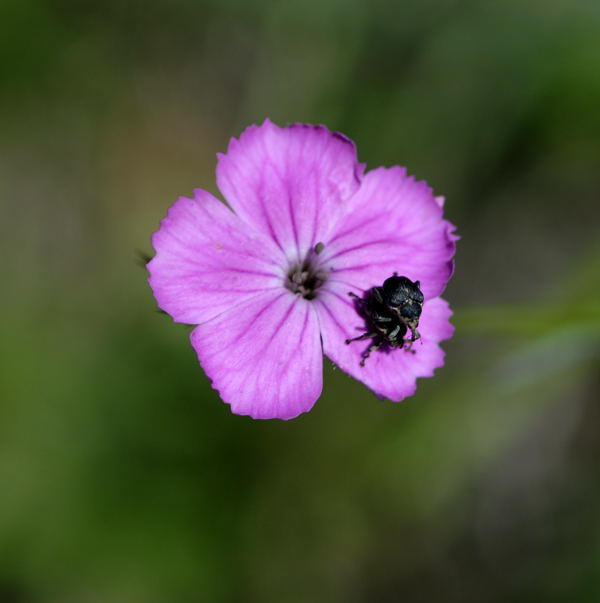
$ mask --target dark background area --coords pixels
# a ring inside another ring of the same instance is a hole
[[[595,602],[600,600],[599,357],[600,309],[600,2],[571,0],[482,2],[362,0],[244,1],[2,0],[0,7],[0,224],[2,327],[0,346],[0,603],[373,602]],[[260,422],[232,415],[210,387],[189,344],[187,328],[159,315],[134,250],[151,251],[149,238],[173,200],[199,186],[215,192],[215,153],[226,149],[229,137],[268,116],[280,124],[297,121],[323,123],[352,137],[366,166],[402,164],[446,197],[446,214],[460,232],[456,273],[445,294],[454,309],[455,337],[444,344],[447,364],[400,405],[379,401],[365,388],[326,363],[324,393],[312,412],[290,422]]]

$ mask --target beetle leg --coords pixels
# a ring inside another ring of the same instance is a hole
[[[355,302],[361,311],[364,307],[365,303],[365,300],[361,297],[354,293],[354,292],[350,291],[349,293],[348,291],[348,296],[349,296],[355,300]]]
[[[411,343],[421,338],[420,334],[417,329],[413,326],[409,326],[411,332],[411,336],[410,341]]]
[[[377,343],[370,346],[363,355],[361,360],[359,364],[363,367],[365,366],[365,363],[368,357],[370,356],[371,352],[376,351],[381,345],[381,343]]]
[[[416,329],[412,328],[411,329],[411,338],[405,341],[404,343],[408,344],[404,349],[413,353],[414,355],[415,351],[412,348],[413,343],[417,340],[421,338],[420,334],[419,333]],[[421,339],[421,343],[422,345],[422,341]]]
[[[347,345],[351,342],[356,341],[377,337],[378,333],[365,333],[361,335],[354,338],[344,340]]]
[[[400,324],[397,324],[392,331],[388,334],[388,338],[391,340],[394,340],[400,331]]]
[[[406,340],[405,339],[403,348],[406,352],[410,352],[414,354],[415,352],[412,348],[413,343],[414,343],[412,339],[408,339],[410,340]]]

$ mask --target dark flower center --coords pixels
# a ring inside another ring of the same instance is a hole
[[[290,267],[286,277],[285,286],[294,293],[300,295],[306,299],[311,300],[317,296],[318,289],[322,286],[327,279],[327,273],[319,263],[317,256],[322,250],[324,246],[320,243],[310,250],[303,262],[294,264]]]

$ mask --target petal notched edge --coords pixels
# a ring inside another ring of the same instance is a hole
[[[325,355],[343,370],[366,385],[377,395],[397,402],[416,393],[416,378],[433,376],[434,370],[444,364],[444,352],[439,345],[440,342],[451,337],[454,329],[449,320],[452,313],[446,301],[440,298],[435,298],[425,302],[419,328],[422,338],[413,345],[414,354],[403,349],[379,350],[374,351],[363,366],[360,365],[362,355],[373,341],[367,340],[346,344],[345,340],[355,337],[365,330],[364,320],[359,316],[354,305],[341,289],[336,291],[330,290],[321,296],[317,307]]]
[[[322,352],[316,313],[310,303],[286,291],[266,293],[237,307],[196,328],[191,335],[191,341],[202,367],[211,381],[213,387],[236,414],[248,415],[256,419],[291,419],[311,409],[322,391]]]
[[[441,204],[427,183],[407,176],[404,167],[374,169],[366,174],[359,190],[349,201],[346,213],[331,232],[330,237],[325,243],[325,252],[322,259],[329,266],[332,280],[346,283],[363,290],[380,284],[395,271],[421,283],[421,287],[426,298],[432,298],[440,295],[453,272],[455,247],[457,237],[454,233],[455,226],[444,219]]]
[[[297,124],[282,128],[267,120],[261,126],[249,126],[238,139],[232,138],[226,153],[218,155],[217,183],[226,200],[240,217],[272,240],[283,252],[289,260],[298,260],[315,244],[322,239],[337,220],[345,203],[359,188],[363,167],[357,160],[355,144],[342,134],[331,132],[324,126]]]
[[[283,279],[281,253],[271,243],[239,219],[232,211],[206,191],[196,188],[194,199],[181,197],[170,209],[151,239],[157,255],[146,265],[150,274],[149,283],[160,308],[172,316],[175,321],[199,325],[250,297],[281,286]]]

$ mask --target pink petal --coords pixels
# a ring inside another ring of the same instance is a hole
[[[194,200],[182,197],[171,207],[152,240],[156,255],[147,266],[151,276],[149,280],[159,307],[171,315],[176,321],[197,324],[207,321],[250,297],[276,288],[281,289],[284,276],[282,267],[283,263],[281,252],[270,242],[243,223],[233,212],[207,192],[197,189]]]
[[[453,225],[443,219],[443,211],[439,200],[425,182],[417,182],[411,177],[407,177],[404,169],[396,167],[390,169],[380,168],[366,173],[359,190],[348,202],[344,217],[337,223],[328,240],[324,240],[325,248],[321,256],[323,262],[331,267],[331,280],[365,290],[380,284],[395,271],[415,281],[420,281],[422,290],[426,299],[440,295],[452,273],[456,235],[452,235]]]
[[[357,163],[355,145],[341,134],[331,132],[323,126],[297,124],[281,129],[267,119],[261,126],[251,126],[244,131],[238,140],[231,139],[227,153],[218,155],[217,179],[219,188],[230,205],[243,220],[254,226],[277,244],[290,261],[300,260],[308,250],[324,238],[334,222],[342,202],[350,197],[359,187],[363,167]]]
[[[289,419],[309,410],[320,395],[322,388],[322,354],[317,316],[311,303],[285,290],[266,293],[251,299],[199,326],[192,332],[191,340],[201,365],[224,401],[230,404],[234,413],[262,419],[276,418]]]
[[[425,302],[418,329],[422,338],[413,344],[414,354],[403,349],[377,350],[371,353],[364,367],[360,366],[361,354],[371,345],[372,340],[355,341],[345,345],[345,340],[360,335],[364,330],[364,321],[358,314],[351,299],[341,285],[327,288],[316,301],[325,354],[340,368],[365,384],[378,395],[394,401],[399,401],[415,393],[417,377],[431,377],[435,369],[443,365],[444,353],[438,344],[452,335],[454,329],[449,320],[451,312],[446,301],[440,298],[431,299]]]

